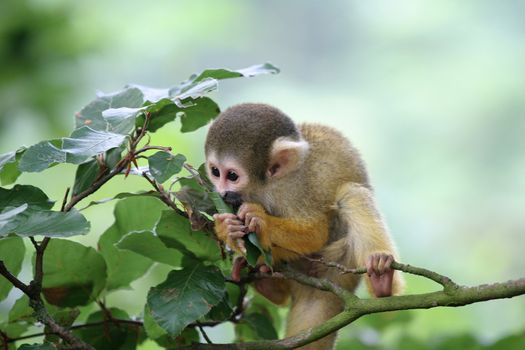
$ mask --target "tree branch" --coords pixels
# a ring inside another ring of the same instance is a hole
[[[256,350],[293,349],[320,339],[334,332],[356,320],[362,316],[370,314],[390,311],[416,309],[428,309],[442,306],[449,307],[456,307],[489,300],[509,298],[525,294],[525,278],[487,285],[481,285],[470,287],[459,286],[448,278],[430,270],[395,262],[391,265],[394,269],[421,276],[435,281],[443,286],[442,291],[421,294],[368,299],[361,299],[332,282],[324,279],[319,279],[296,272],[287,268],[280,273],[268,274],[256,274],[255,278],[291,278],[304,285],[332,292],[341,298],[345,304],[345,310],[317,327],[306,330],[296,335],[279,340],[268,340],[236,344],[193,344],[182,349],[203,350],[231,350],[235,349]],[[366,273],[366,268],[353,269],[352,273]],[[342,271],[346,274],[351,271]]]

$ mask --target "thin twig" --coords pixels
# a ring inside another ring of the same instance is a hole
[[[65,211],[65,207],[67,203],[68,197],[70,191],[70,187],[67,187],[63,200],[61,208],[62,213],[63,212]]]
[[[135,156],[136,156],[144,152],[151,150],[160,150],[166,152],[171,152],[173,148],[169,147],[159,146],[145,146],[140,149],[134,152]]]
[[[448,277],[426,269],[412,266],[407,264],[402,264],[394,261],[391,265],[391,269],[402,271],[408,273],[425,277],[443,286],[446,291],[457,289],[459,286]],[[342,274],[352,273],[353,274],[363,274],[367,272],[367,267],[349,268],[341,264],[334,262],[330,262],[326,261],[322,258],[314,258],[306,256],[303,256],[303,258],[312,262],[317,262],[329,267],[334,267],[341,271]]]
[[[70,330],[74,330],[102,326],[108,323],[108,319],[103,321],[101,321],[75,325],[68,328]],[[9,338],[8,341],[10,343],[22,340],[43,336],[49,334],[58,334],[54,332],[39,332],[41,333],[36,333],[18,337],[14,338]],[[112,318],[112,323],[116,323],[125,325],[129,325],[139,327],[143,326],[143,321],[128,320]]]
[[[160,199],[167,205],[181,215],[187,217],[187,213],[178,208],[174,201],[171,199],[169,195],[154,179],[150,178],[146,172],[143,172],[142,175],[153,187],[160,195]]]
[[[313,258],[309,256],[304,255],[302,258],[307,260],[313,262],[319,263],[329,267],[333,267],[339,269],[342,275],[343,274],[351,273],[354,274],[362,274],[367,272],[367,271],[366,267],[356,268],[349,268],[339,263],[333,262],[329,262],[325,261],[322,257],[318,258]]]
[[[202,326],[199,322],[196,322],[197,326],[201,333],[204,338],[208,344],[213,344],[213,343],[204,330]]]
[[[29,237],[31,242],[35,249],[38,249],[38,243],[33,236],[31,236]]]
[[[29,295],[29,286],[24,283],[15,276],[9,272],[6,266],[5,265],[3,260],[0,260],[0,274],[6,278],[11,284],[23,292],[24,294]]]
[[[7,334],[0,330],[0,335],[2,342],[2,346],[4,350],[9,350],[9,340],[10,340]]]
[[[43,264],[44,252],[51,238],[49,237],[45,237],[40,244],[36,246],[35,267],[34,277],[29,286],[30,293],[29,297],[33,299],[37,298],[40,294],[42,289],[42,284],[44,272],[43,271]]]

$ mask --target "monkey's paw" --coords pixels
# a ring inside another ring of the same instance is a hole
[[[387,253],[374,253],[369,256],[366,264],[368,277],[369,277],[373,293],[377,297],[384,297],[392,295],[392,287],[394,270],[390,267],[395,258],[392,255]]]
[[[271,248],[271,240],[267,228],[268,216],[262,206],[258,204],[252,203],[243,203],[239,209],[237,214],[240,220],[243,220],[245,225],[248,229],[247,232],[256,232],[256,233],[263,248]]]
[[[215,231],[219,239],[227,244],[230,248],[234,250],[239,251],[245,255],[246,251],[243,240],[241,239],[246,233],[246,226],[238,218],[235,214],[227,213],[221,214],[215,214],[213,217],[215,221]]]

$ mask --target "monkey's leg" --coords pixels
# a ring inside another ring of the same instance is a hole
[[[294,335],[306,329],[319,325],[341,312],[343,308],[342,303],[334,294],[294,283],[292,290],[292,302],[288,317],[286,336]],[[332,350],[336,337],[336,333],[332,333],[324,338],[299,348],[299,350]]]

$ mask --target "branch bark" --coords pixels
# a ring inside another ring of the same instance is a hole
[[[345,310],[319,326],[306,330],[296,335],[279,340],[250,342],[237,344],[195,344],[182,348],[196,350],[259,350],[292,349],[308,344],[338,330],[365,315],[390,311],[416,309],[428,309],[438,307],[456,307],[489,300],[509,298],[525,294],[525,278],[498,283],[468,287],[458,285],[449,278],[432,271],[421,268],[395,262],[391,265],[394,269],[428,278],[442,285],[442,291],[421,294],[369,299],[361,299],[330,281],[304,275],[290,269],[286,269],[280,273],[269,275],[259,274],[258,278],[288,278],[293,279],[305,285],[329,291],[337,295],[344,301]],[[367,269],[359,268],[350,272],[355,273],[365,273]],[[351,271],[342,271],[343,274]]]

